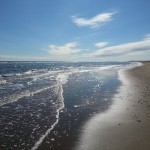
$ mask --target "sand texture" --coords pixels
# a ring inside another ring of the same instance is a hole
[[[122,82],[122,86],[118,89],[118,93],[113,97],[114,102],[111,108],[107,111],[102,114],[97,115],[93,118],[83,127],[81,135],[80,141],[76,143],[75,150],[150,150],[150,62],[143,62],[143,66],[138,67],[128,70],[119,72],[119,76]]]

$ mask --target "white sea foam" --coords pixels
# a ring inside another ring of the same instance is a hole
[[[131,69],[137,67],[139,67],[143,65],[141,62],[131,62],[131,63],[121,68],[120,67],[120,71],[125,71],[123,70]]]
[[[74,105],[74,109],[75,108],[81,107],[81,105]]]
[[[143,64],[139,62],[132,62],[128,64],[125,64],[111,65],[105,66],[95,67],[95,69],[93,68],[90,72],[92,76],[96,78],[96,79],[102,81],[100,82],[104,82],[106,77],[105,75],[105,71],[108,71],[106,70],[110,71],[110,74],[114,73],[113,72],[114,71],[119,72],[119,70],[123,70],[130,69],[135,67],[140,66]],[[109,74],[107,73],[106,73],[107,77]],[[111,70],[113,71],[111,72],[110,70]]]
[[[67,83],[68,79],[68,77],[71,73],[70,71],[69,73],[65,73],[59,74],[56,78],[56,80],[62,84],[62,85]]]
[[[6,84],[7,81],[2,79],[1,81],[0,79],[0,84]]]
[[[56,120],[54,124],[45,132],[45,134],[40,137],[40,138],[31,149],[31,150],[35,150],[40,146],[43,141],[54,128],[58,123],[59,121],[59,117],[61,110],[65,107],[64,104],[63,89],[63,84],[66,84],[67,83],[69,74],[59,74],[56,79],[57,79],[58,88],[57,89],[58,94],[57,101],[61,102],[60,103],[60,107],[57,109],[56,114]]]
[[[26,75],[36,73],[40,71],[36,69],[31,69],[33,70],[30,70],[26,72],[22,73],[24,74],[28,74]]]
[[[11,103],[15,102],[22,98],[27,97],[29,97],[41,92],[47,90],[56,86],[57,85],[52,85],[54,86],[47,87],[30,92],[32,91],[24,91],[19,94],[20,95],[15,94],[10,96],[9,98],[4,98],[2,101],[0,98],[0,106]]]
[[[39,72],[35,74],[33,74],[31,75],[26,77],[25,75],[25,78],[32,78],[32,80],[28,82],[28,85],[31,85],[37,81],[43,79],[47,78],[51,79],[57,75],[58,74],[62,72],[63,71],[57,70],[59,71],[53,71]]]

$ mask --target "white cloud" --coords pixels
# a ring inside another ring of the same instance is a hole
[[[146,39],[136,42],[122,44],[114,46],[108,46],[106,45],[109,43],[107,42],[100,42],[95,44],[95,45],[97,48],[97,49],[90,51],[91,50],[81,49],[78,47],[78,43],[74,42],[65,44],[61,46],[55,45],[49,45],[48,49],[42,49],[47,52],[46,55],[42,57],[36,57],[29,56],[31,57],[21,56],[14,56],[0,55],[0,60],[3,61],[12,60],[10,61],[16,60],[20,61],[23,60],[27,60],[31,61],[36,60],[40,60],[60,61],[112,61],[141,60],[149,60],[150,58],[150,38],[146,38]],[[104,46],[106,46],[108,47],[102,47]],[[49,54],[48,56],[47,54],[48,52]]]
[[[150,40],[150,34],[146,34],[148,35],[145,35],[145,40]]]
[[[99,49],[91,53],[87,54],[88,57],[104,57],[115,56],[129,54],[137,52],[143,52],[143,53],[147,51],[150,51],[150,39],[144,39],[144,40],[136,42],[128,43],[115,46],[107,47]]]
[[[106,46],[110,43],[106,42],[98,42],[100,43],[96,43],[95,46],[99,48],[101,48]]]
[[[75,24],[80,27],[88,26],[89,27],[93,28],[97,28],[104,24],[105,23],[112,20],[112,16],[117,12],[113,12],[111,13],[105,13],[99,14],[89,19],[81,18],[74,16],[72,16],[72,19]]]
[[[46,50],[49,54],[57,56],[58,55],[70,55],[78,53],[82,50],[78,48],[78,44],[75,42],[71,42],[73,43],[68,43],[64,45],[60,46],[54,45],[49,45],[49,49],[47,50]]]

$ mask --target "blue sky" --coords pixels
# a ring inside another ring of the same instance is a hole
[[[148,0],[99,0],[64,0],[66,1],[58,0],[0,0],[0,60],[51,60],[80,61],[117,61],[140,60],[149,60],[150,58],[150,1]]]

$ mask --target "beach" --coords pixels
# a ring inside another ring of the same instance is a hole
[[[150,62],[142,62],[142,66],[126,70],[119,71],[119,77],[122,82],[122,84],[113,98],[114,102],[109,110],[103,113],[99,114],[92,118],[83,126],[81,135],[80,136],[80,141],[76,142],[75,150],[149,150],[150,144],[150,104]]]
[[[150,82],[149,76],[150,72],[150,63],[145,61],[141,67],[141,63],[136,62],[114,63],[68,63],[62,64],[44,63],[30,63],[14,62],[10,63],[1,64],[1,80],[6,82],[1,84],[0,128],[1,133],[0,136],[1,140],[0,149],[6,150],[9,149],[15,150],[16,148],[26,150],[30,149],[35,150],[113,150],[148,150],[150,145],[149,143],[150,137],[149,129],[150,123],[150,109],[149,104],[150,90],[149,86]],[[16,67],[15,72],[9,68],[11,64],[11,68]]]

